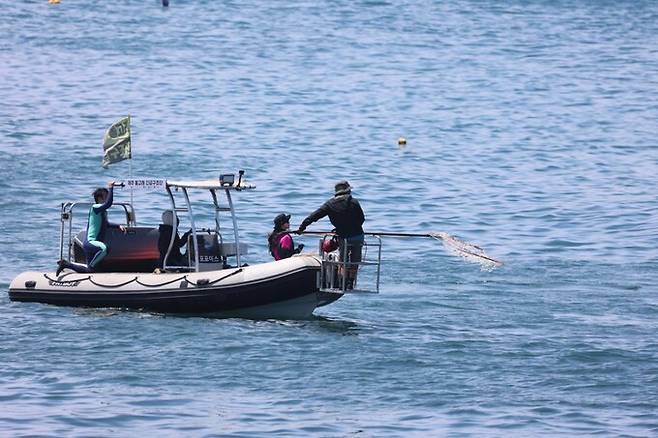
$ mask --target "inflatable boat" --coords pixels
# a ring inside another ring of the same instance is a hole
[[[139,273],[101,273],[81,274],[66,270],[57,278],[54,273],[26,272],[19,275],[11,283],[9,295],[13,301],[37,302],[57,305],[120,308],[166,313],[204,314],[223,317],[298,319],[309,318],[316,308],[330,303],[340,298],[342,293],[320,291],[316,283],[321,264],[316,256],[302,255],[278,261],[250,266],[229,268],[218,271],[195,272]]]
[[[226,174],[213,181],[176,181],[145,179],[130,179],[122,182],[121,187],[135,189],[148,187],[152,190],[165,192],[169,199],[169,216],[174,218],[173,223],[156,226],[137,226],[132,202],[115,202],[111,208],[125,217],[125,233],[116,228],[109,228],[104,239],[109,249],[109,253],[93,273],[80,273],[65,268],[58,276],[55,272],[26,272],[19,275],[10,283],[9,296],[12,301],[45,303],[54,305],[117,308],[156,312],[231,317],[295,319],[310,317],[315,309],[338,300],[346,292],[345,285],[335,280],[337,269],[335,258],[322,252],[322,243],[318,254],[302,254],[278,261],[248,265],[243,260],[248,248],[240,240],[232,194],[256,188],[243,182],[241,170],[238,179]],[[91,205],[87,202],[68,202],[61,205],[60,257],[72,263],[86,263],[83,249],[85,229],[74,232],[74,224],[83,225]],[[204,216],[215,218],[209,226],[200,226],[194,219],[201,216],[193,210],[191,199],[200,199],[199,192],[205,192],[215,213]],[[186,215],[190,230],[187,234],[185,253],[181,253],[175,242],[178,237],[178,213]],[[220,227],[220,216],[229,218],[227,229]]]

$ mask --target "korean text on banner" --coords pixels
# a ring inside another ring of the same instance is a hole
[[[162,179],[148,178],[131,178],[123,181],[125,185],[125,187],[135,191],[166,191],[166,180]]]

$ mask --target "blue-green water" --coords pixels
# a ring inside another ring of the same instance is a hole
[[[559,435],[650,436],[658,434],[658,205],[655,189],[658,178],[658,4],[648,1],[520,1],[390,2],[384,1],[276,3],[172,0],[167,10],[156,1],[101,2],[64,0],[57,6],[41,1],[4,2],[0,24],[0,285],[5,290],[19,271],[53,269],[59,242],[58,206],[63,201],[86,198],[94,187],[129,174],[126,162],[101,170],[101,139],[107,126],[126,113],[133,117],[133,174],[175,178],[207,178],[242,168],[258,190],[237,197],[243,238],[250,245],[249,264],[268,260],[265,237],[277,212],[290,211],[294,226],[330,195],[334,181],[348,178],[367,213],[366,229],[390,231],[446,231],[479,244],[507,264],[488,273],[445,253],[435,241],[386,240],[381,295],[349,296],[319,311],[311,321],[261,321],[187,318],[106,310],[85,310],[9,302],[6,292],[0,296],[0,434],[4,436],[134,436],[156,432],[164,436],[263,435],[304,436],[460,436]],[[157,223],[161,206],[141,204],[140,223]],[[409,141],[404,149],[396,144],[401,135]]]

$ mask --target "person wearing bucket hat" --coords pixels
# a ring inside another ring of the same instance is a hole
[[[294,254],[299,254],[305,245],[301,244],[295,249],[293,239],[289,232],[291,215],[282,213],[275,217],[273,221],[274,227],[273,231],[268,236],[268,244],[271,255],[273,256],[275,260],[279,260],[291,257]]]
[[[358,200],[353,197],[351,193],[352,188],[348,181],[340,181],[334,185],[334,196],[328,200],[320,207],[303,220],[297,232],[302,233],[311,224],[327,216],[332,224],[335,228],[337,233],[340,238],[347,239],[359,236],[363,236],[363,230],[362,226],[365,220],[365,216]]]
[[[327,216],[334,227],[341,243],[341,257],[342,261],[357,263],[361,261],[362,255],[361,251],[364,240],[363,224],[365,220],[365,216],[360,204],[351,194],[352,188],[348,181],[343,180],[334,185],[334,196],[303,220],[297,231],[300,235],[311,224]],[[347,268],[347,288],[351,288],[356,278],[358,265]]]
[[[351,187],[347,181],[341,181],[334,185],[335,191],[335,196],[343,195],[352,193],[351,192]]]

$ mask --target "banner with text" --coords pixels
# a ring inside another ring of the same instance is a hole
[[[160,191],[164,192],[166,188],[166,179],[144,178],[130,178],[122,181],[123,184],[122,187],[134,191],[142,191],[147,192]]]

